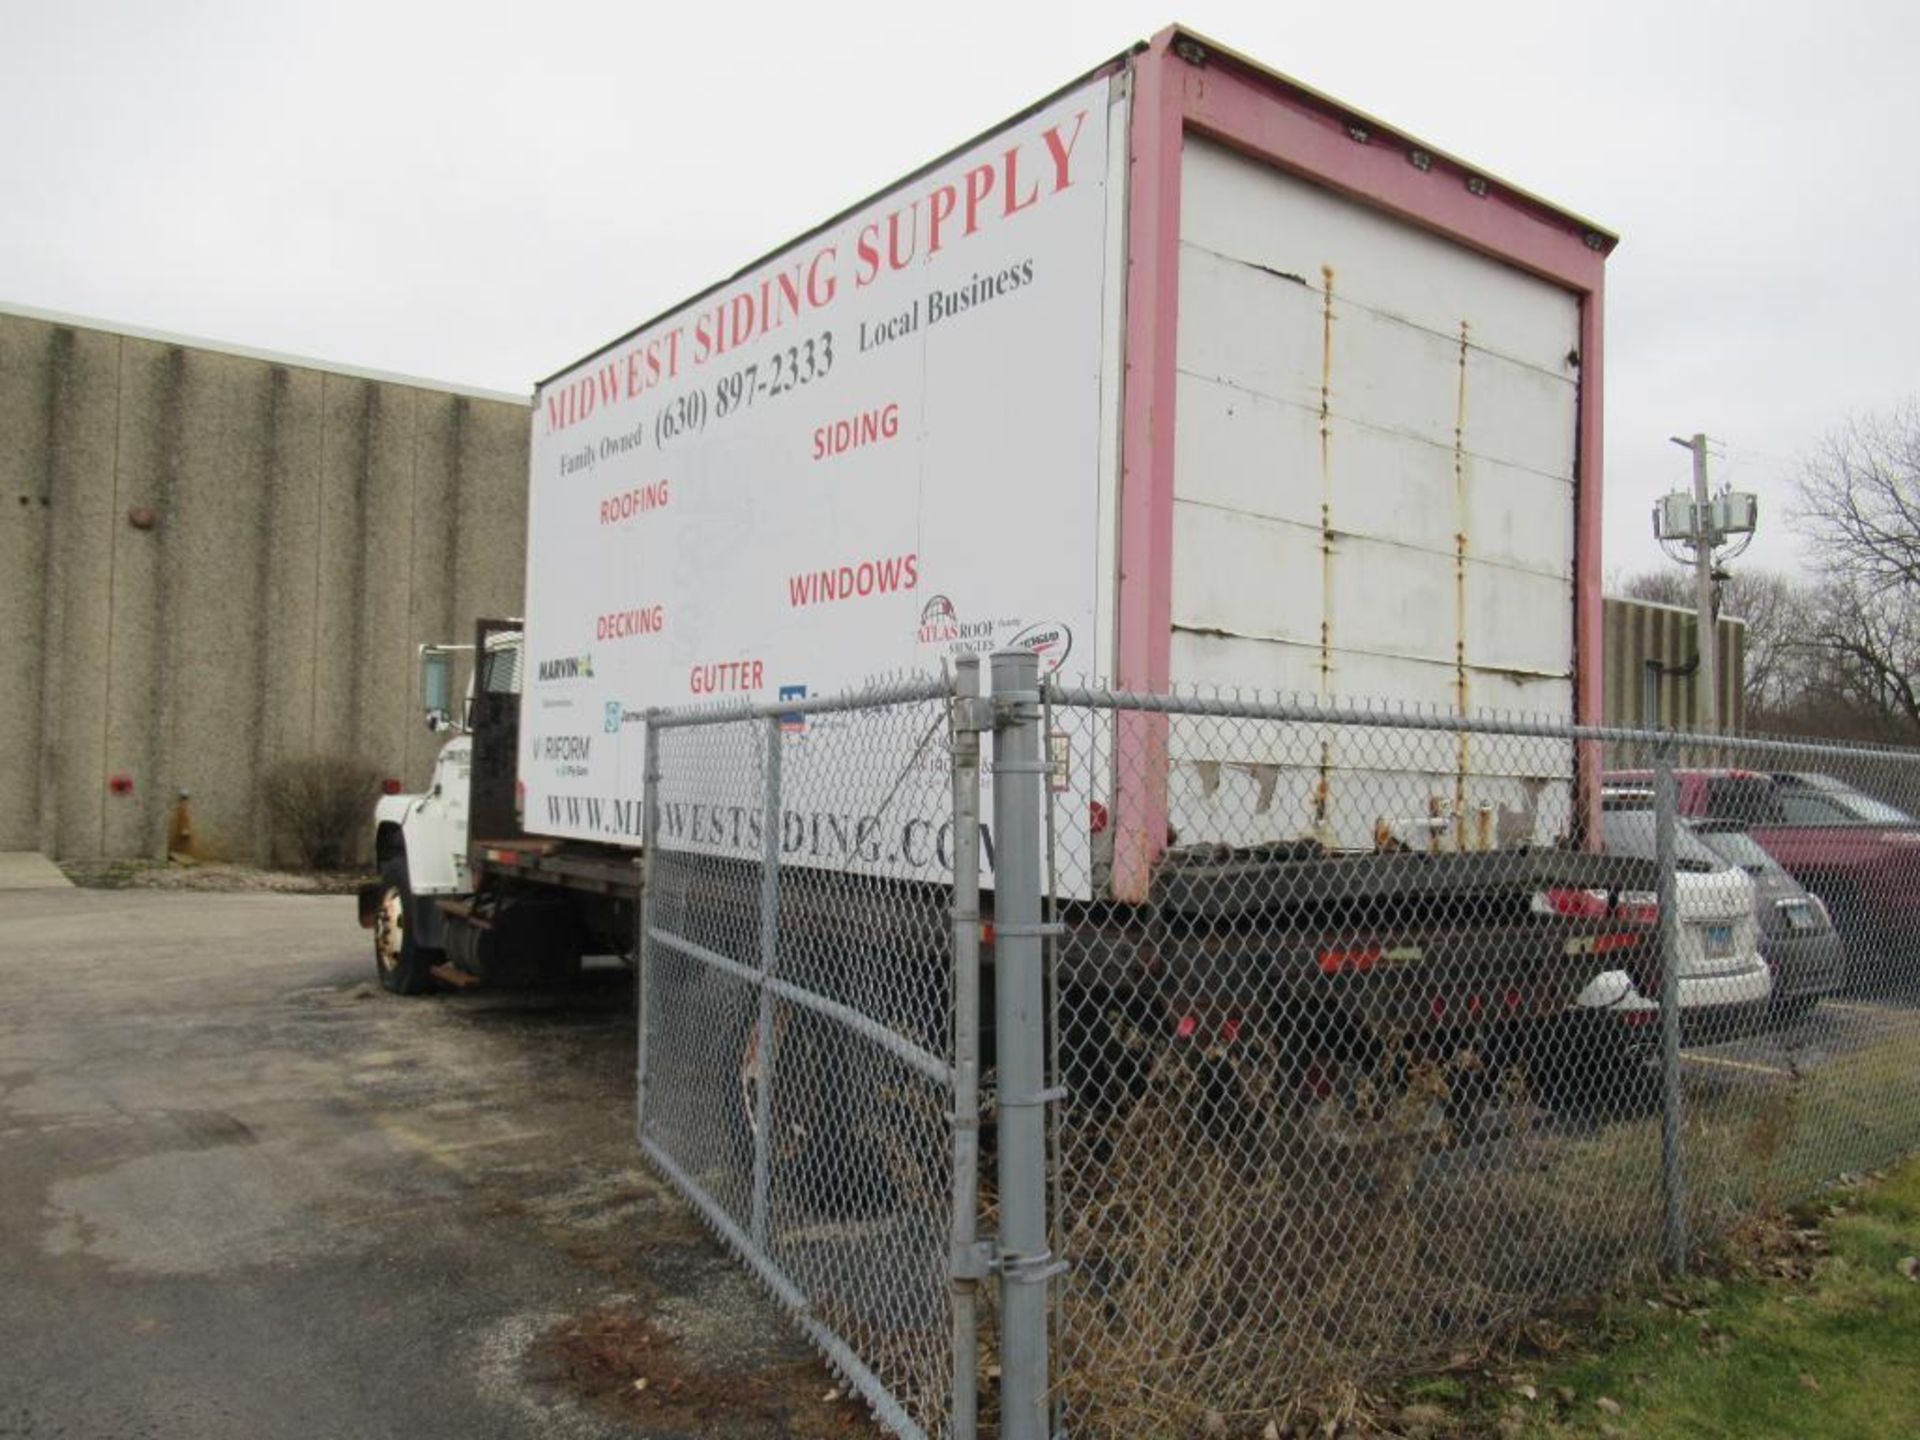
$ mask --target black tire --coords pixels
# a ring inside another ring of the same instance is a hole
[[[811,1012],[776,1001],[772,1018],[774,1083],[768,1098],[769,1163],[778,1185],[809,1213],[822,1218],[846,1219],[884,1212],[894,1196],[870,1132],[875,1093],[861,1090],[848,1071],[848,1055],[859,1051],[834,1024]],[[728,1086],[731,1116],[727,1125],[742,1179],[751,1178],[760,1092],[765,1072],[760,1058],[758,1004],[753,1001],[737,1023],[731,1056],[738,1056],[738,1082]]]
[[[1630,1118],[1647,1113],[1658,1101],[1658,1077],[1644,1052],[1621,1042],[1618,1037],[1593,1033],[1583,1024],[1548,1030],[1535,1060],[1528,1067],[1534,1098],[1546,1102],[1552,1110],[1603,1120]]]
[[[1823,997],[1818,994],[1777,998],[1773,1004],[1773,1015],[1777,1028],[1790,1028],[1803,1022],[1811,1016]]]
[[[383,863],[381,870],[383,891],[374,926],[374,954],[376,973],[383,988],[392,993],[411,996],[426,993],[435,988],[430,968],[442,960],[441,952],[425,949],[415,944],[417,901],[411,890],[404,856],[393,856]]]
[[[1873,932],[1869,916],[1855,887],[1843,880],[1828,880],[1809,887],[1825,904],[1842,945],[1848,979],[1847,989],[1850,994],[1870,997],[1882,994],[1888,989],[1888,970]]]

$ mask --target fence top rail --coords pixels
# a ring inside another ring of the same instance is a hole
[[[1670,746],[1676,757],[1690,750],[1876,759],[1920,765],[1920,749],[1777,737],[1587,725],[1548,718],[1386,708],[1321,702],[1317,700],[1140,692],[1044,681],[1043,697],[1052,704],[1106,710],[1223,718],[1317,723],[1397,729]]]
[[[648,727],[658,729],[716,725],[790,715],[807,715],[881,708],[950,697],[954,692],[951,678],[940,674],[904,678],[856,690],[816,696],[801,696],[770,702],[721,701],[697,707],[659,708],[646,711]]]

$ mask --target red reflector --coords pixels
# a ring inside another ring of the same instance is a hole
[[[1522,995],[1516,991],[1507,991],[1504,997],[1505,1008],[1510,1012],[1515,1012],[1519,1010],[1522,1002]]]
[[[1577,917],[1599,917],[1607,914],[1607,897],[1603,892],[1581,889],[1554,888],[1543,892],[1543,898],[1551,912],[1562,916]]]
[[[1469,1016],[1477,1017],[1482,1013],[1483,1005],[1481,997],[1475,996],[1469,998],[1468,1005]]]
[[[994,943],[994,926],[992,921],[982,921],[981,926],[981,943],[990,945]]]
[[[1639,932],[1614,932],[1600,935],[1595,939],[1593,953],[1598,956],[1638,947],[1644,938]]]
[[[1094,800],[1089,804],[1089,818],[1090,834],[1097,835],[1104,833],[1109,825],[1109,813],[1106,806],[1101,802]]]
[[[385,795],[396,795],[402,793],[402,781],[395,777],[388,777],[382,780],[381,788]]]
[[[1635,1027],[1643,1027],[1657,1023],[1659,1016],[1659,1011],[1650,1009],[1624,1011],[1622,1015],[1623,1023]]]
[[[1178,1021],[1175,1028],[1175,1037],[1184,1039],[1192,1037],[1198,1031],[1198,1022],[1197,1017],[1190,1015],[1184,1015]]]
[[[1378,946],[1357,949],[1321,951],[1318,957],[1318,965],[1323,974],[1331,976],[1343,973],[1367,973],[1381,960],[1383,952]]]
[[[1230,1018],[1223,1022],[1219,1032],[1219,1039],[1225,1043],[1230,1043],[1236,1040],[1240,1034],[1241,1022],[1238,1018]]]

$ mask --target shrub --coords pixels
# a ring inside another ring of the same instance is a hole
[[[360,840],[370,829],[370,813],[381,787],[379,771],[373,765],[354,757],[332,754],[290,757],[272,764],[265,777],[264,798],[272,829],[273,852],[277,856],[289,856],[310,870],[339,869],[357,857]]]

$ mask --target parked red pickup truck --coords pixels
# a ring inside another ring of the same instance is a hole
[[[1895,963],[1904,966],[1920,947],[1920,819],[1826,775],[1734,769],[1676,770],[1677,807],[1683,816],[1741,822],[1756,841],[1808,890],[1824,899],[1846,944],[1855,984],[1883,989]],[[1603,783],[1610,789],[1652,786],[1651,770],[1608,772]]]

